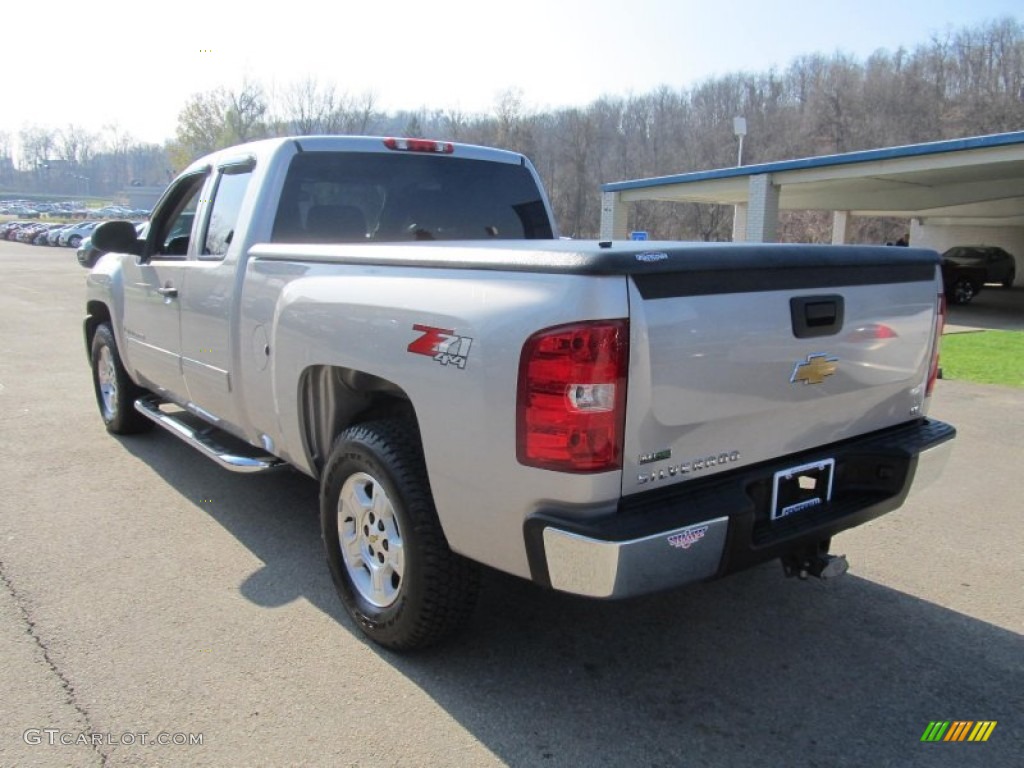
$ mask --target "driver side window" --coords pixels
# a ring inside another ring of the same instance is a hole
[[[171,191],[153,218],[147,244],[155,258],[176,259],[184,259],[188,255],[196,211],[207,174],[201,173],[182,179]]]

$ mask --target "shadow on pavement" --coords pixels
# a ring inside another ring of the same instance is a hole
[[[947,330],[965,329],[1024,331],[1024,286],[1016,286],[1010,289],[994,286],[986,286],[968,305],[948,305]]]
[[[852,575],[833,582],[783,580],[778,564],[769,564],[722,581],[626,602],[596,602],[545,591],[519,579],[490,571],[485,574],[481,604],[466,632],[444,647],[408,657],[369,647],[426,693],[499,759],[512,766],[953,766],[1018,764],[1024,743],[1024,640],[1021,636]],[[242,584],[244,597],[261,606],[277,606],[303,597],[358,637],[335,594],[321,550],[315,482],[293,471],[246,477],[228,474],[169,436],[158,433],[143,440],[125,440],[121,443],[180,491],[201,485],[220,487],[222,500],[210,515],[266,565]],[[989,743],[923,744],[919,741],[930,720],[998,720]]]

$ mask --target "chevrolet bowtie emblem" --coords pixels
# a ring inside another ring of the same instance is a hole
[[[805,360],[796,364],[789,383],[801,382],[805,384],[821,384],[825,378],[834,374],[837,368],[838,358],[823,353],[809,355]]]

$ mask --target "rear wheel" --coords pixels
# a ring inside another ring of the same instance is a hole
[[[69,246],[73,248],[77,248],[81,243],[83,238],[76,234],[69,238],[67,242]]]
[[[1004,288],[1012,288],[1015,282],[1015,272],[1011,272],[1003,282],[1002,284]]]
[[[103,323],[97,327],[92,340],[91,355],[94,388],[101,416],[108,431],[115,434],[130,434],[143,432],[151,429],[154,423],[134,409],[134,401],[146,392],[132,381],[125,370],[119,355],[113,333],[108,323]]]
[[[973,299],[977,292],[977,288],[973,281],[965,277],[961,277],[956,279],[949,292],[948,297],[952,303],[961,305],[968,304]]]
[[[432,645],[448,636],[468,620],[475,605],[479,581],[478,566],[450,551],[436,514],[415,429],[396,421],[380,421],[354,426],[342,433],[334,444],[323,478],[321,490],[321,528],[331,575],[343,604],[360,629],[376,643],[398,650],[410,650]]]

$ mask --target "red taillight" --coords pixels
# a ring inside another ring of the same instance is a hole
[[[402,138],[385,138],[384,145],[391,150],[400,151],[453,154],[455,146],[449,142],[444,142],[424,139]]]
[[[891,326],[875,323],[872,323],[856,328],[846,336],[846,340],[855,343],[860,343],[882,341],[898,338],[898,334]]]
[[[559,471],[581,473],[606,471],[621,468],[628,358],[628,321],[623,319],[583,322],[546,329],[531,336],[524,345],[519,370],[517,413],[517,459],[524,465]]]
[[[937,300],[935,328],[931,353],[931,358],[926,390],[926,397],[931,395],[938,377],[939,367],[939,355],[941,338],[944,328],[944,324],[946,313],[946,300],[945,295],[940,293]]]

